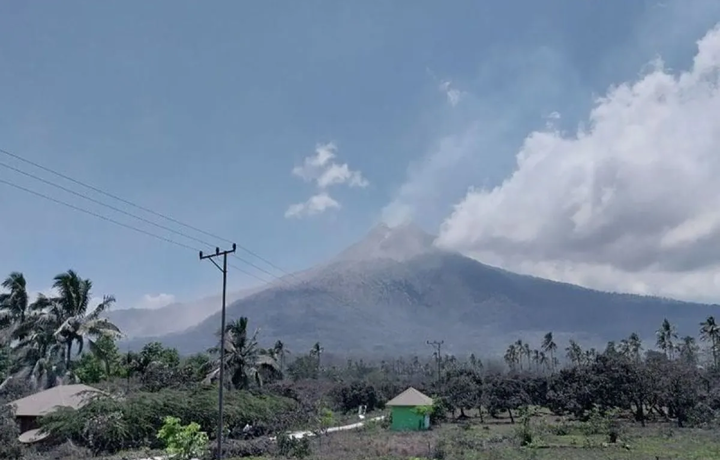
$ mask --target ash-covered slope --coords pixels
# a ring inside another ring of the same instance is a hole
[[[261,338],[266,343],[281,338],[292,350],[307,350],[318,340],[330,351],[383,351],[395,353],[426,351],[426,339],[443,339],[452,351],[496,352],[518,338],[537,339],[547,331],[553,331],[561,341],[564,335],[583,337],[599,344],[608,340],[617,340],[634,331],[649,339],[665,316],[677,325],[681,333],[695,333],[699,322],[712,312],[710,306],[632,295],[607,293],[512,273],[485,265],[456,253],[439,250],[432,245],[433,238],[414,225],[395,227],[377,226],[361,241],[344,251],[331,261],[278,282],[264,290],[234,302],[228,308],[228,318],[249,317],[252,326],[262,328]],[[220,320],[218,313],[180,333],[163,336],[162,341],[185,352],[199,351],[213,345]]]
[[[151,309],[135,308],[110,310],[107,317],[120,328],[124,335],[130,339],[163,335],[184,330],[195,325],[220,310],[221,302],[221,296],[217,295],[187,302],[175,302],[157,309]],[[252,288],[234,292],[228,292],[227,297],[228,301],[232,302],[257,292],[261,288]]]

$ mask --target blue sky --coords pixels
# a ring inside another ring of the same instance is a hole
[[[0,147],[147,207],[239,243],[289,271],[306,267],[330,256],[363,235],[376,221],[411,218],[435,233],[471,187],[497,187],[516,170],[516,156],[528,134],[549,125],[573,131],[609,86],[636,78],[658,54],[670,69],[688,69],[696,52],[696,43],[720,20],[720,3],[711,0],[582,2],[575,0],[360,2],[170,2],[6,2],[0,6]],[[47,289],[54,274],[72,268],[95,281],[97,294],[115,293],[119,306],[158,305],[142,296],[186,299],[213,293],[219,288],[219,273],[190,251],[115,226],[0,184],[1,272],[24,271],[34,289]],[[321,170],[305,179],[291,172],[320,147],[334,144],[334,164],[363,176],[362,187],[339,182],[324,188],[338,206],[310,216],[285,216],[288,208],[324,190],[317,183]],[[177,240],[182,239],[56,190],[0,166],[1,178]],[[60,180],[0,154],[0,161],[56,181]],[[234,288],[258,282],[235,271],[229,283]]]

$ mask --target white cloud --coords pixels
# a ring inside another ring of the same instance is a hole
[[[331,164],[317,179],[317,186],[323,189],[333,185],[342,184],[347,184],[351,187],[367,187],[369,184],[359,171],[354,171],[350,170],[347,164],[337,165],[339,164]]]
[[[297,176],[308,182],[310,182],[318,179],[326,167],[331,166],[331,162],[336,156],[337,146],[333,143],[328,143],[326,144],[319,144],[316,148],[315,153],[316,154],[305,158],[302,165],[294,167],[292,171],[292,174]]]
[[[134,308],[153,309],[160,308],[168,305],[174,303],[176,299],[174,295],[170,294],[162,293],[157,294],[145,294]]]
[[[320,214],[329,209],[338,209],[342,206],[325,192],[321,192],[309,198],[307,201],[289,206],[285,213],[285,218],[298,218]]]
[[[691,69],[674,76],[658,62],[638,80],[617,85],[596,101],[586,124],[571,135],[552,128],[529,134],[517,156],[516,171],[495,189],[470,190],[441,228],[438,244],[468,253],[478,259],[514,270],[599,288],[709,300],[720,295],[720,239],[720,115],[720,30],[717,26],[698,42],[698,50]]]
[[[446,95],[447,100],[450,105],[454,108],[460,102],[462,97],[464,93],[457,89],[453,87],[451,82],[448,80],[442,82],[439,86],[439,90]]]
[[[329,209],[338,209],[342,206],[328,194],[327,189],[333,186],[344,185],[352,188],[356,187],[363,188],[370,184],[360,171],[350,169],[348,163],[338,163],[334,161],[337,156],[337,148],[335,143],[317,144],[314,155],[304,158],[302,166],[297,166],[292,169],[292,174],[301,178],[307,182],[313,182],[317,189],[317,193],[305,202],[291,205],[285,212],[285,218],[310,216],[319,214]]]

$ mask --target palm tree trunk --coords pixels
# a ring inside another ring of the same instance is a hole
[[[66,363],[66,371],[70,369],[70,367],[72,356],[72,340],[68,340],[67,348]]]

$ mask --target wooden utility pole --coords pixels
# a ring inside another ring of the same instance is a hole
[[[226,299],[227,277],[227,255],[236,252],[236,245],[234,242],[231,250],[221,251],[217,246],[214,254],[205,255],[200,251],[199,256],[200,260],[209,259],[223,274],[222,294],[221,325],[220,351],[219,386],[218,393],[219,399],[218,408],[219,412],[218,416],[217,439],[217,459],[222,460],[223,454],[222,450],[223,434],[223,401],[224,379],[225,357],[225,339],[226,317]],[[213,259],[222,256],[223,260],[222,267]]]

